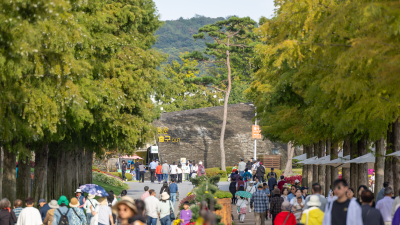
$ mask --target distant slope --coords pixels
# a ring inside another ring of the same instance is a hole
[[[184,53],[186,51],[190,52],[195,50],[202,51],[206,48],[203,40],[198,40],[195,42],[192,35],[197,33],[198,29],[203,26],[208,24],[212,24],[225,18],[221,17],[217,18],[211,18],[197,15],[190,19],[185,19],[181,18],[177,20],[169,21],[165,21],[165,23],[155,34],[159,36],[157,43],[152,47],[156,48],[169,55],[168,61],[171,62],[174,60],[180,60],[179,57],[180,52]]]

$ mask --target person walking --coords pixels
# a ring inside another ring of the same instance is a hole
[[[283,200],[285,199],[281,198],[279,189],[277,188],[278,189],[274,189],[272,193],[273,193],[273,197],[271,198],[270,209],[270,213],[272,216],[272,224],[274,225],[275,218],[276,218],[278,214],[282,211],[282,203],[285,201]]]
[[[150,177],[151,183],[154,183],[156,175],[155,176],[156,169],[158,164],[156,162],[154,158],[150,164],[149,163],[150,173]]]
[[[39,210],[33,207],[34,205],[34,199],[31,197],[30,197],[26,199],[25,202],[26,207],[21,211],[17,221],[17,225],[39,225],[43,224],[41,216]]]
[[[258,165],[259,165],[255,159],[253,159],[252,166],[252,171],[253,179],[254,181],[256,176],[257,178],[257,173]]]
[[[274,185],[277,185],[277,181],[275,177],[274,176],[270,176],[270,178],[268,180],[268,185],[271,193],[274,189]],[[280,188],[279,190],[281,190]]]
[[[159,201],[155,196],[156,196],[156,193],[152,188],[149,192],[150,194],[151,195],[144,200],[145,206],[145,210],[147,217],[147,225],[157,225],[158,214],[157,212]]]
[[[0,225],[9,225],[17,223],[17,219],[14,211],[11,210],[11,205],[10,201],[6,198],[3,198],[0,202]]]
[[[160,219],[161,225],[171,225],[171,220],[170,215],[172,209],[172,213],[175,213],[173,212],[174,208],[170,200],[169,201],[170,197],[167,192],[163,192],[161,196],[161,200],[158,205],[157,210],[158,214]]]
[[[336,179],[333,184],[333,189],[334,193],[337,198],[335,200],[328,202],[326,207],[324,216],[323,225],[363,225],[362,218],[362,212],[361,208],[355,199],[348,199],[347,196],[348,186],[347,182],[343,179]]]
[[[98,225],[96,224],[103,225],[110,225],[110,221],[111,223],[111,225],[115,225],[114,224],[112,213],[110,206],[108,206],[107,198],[103,197],[99,199],[98,198],[99,205],[95,208],[94,209],[91,205],[90,207],[92,215],[93,216],[91,220],[91,225]]]
[[[189,224],[191,219],[192,219],[192,213],[190,209],[189,210],[190,203],[187,201],[186,200],[183,204],[183,208],[180,213],[181,225],[187,225]]]
[[[253,181],[249,181],[247,182],[248,184],[247,188],[246,186],[246,191],[252,194],[256,192],[257,191],[254,185]],[[250,202],[250,198],[248,198],[248,202]],[[250,207],[249,212],[251,212],[251,208]]]
[[[281,175],[280,177],[280,181],[278,183],[278,188],[282,191],[283,186],[288,182],[286,181],[284,175]]]
[[[72,214],[71,212],[70,217],[69,224],[72,225],[86,225],[87,223],[86,217],[84,213],[79,206],[80,206],[80,204],[77,198],[73,197],[75,198],[71,198],[69,205],[70,206],[70,210],[72,210]]]
[[[246,188],[248,185],[249,181],[251,181],[252,175],[249,171],[248,167],[247,169],[246,167],[245,172],[243,175],[243,179],[245,182],[246,184]]]
[[[188,181],[191,179],[192,175],[192,168],[193,166],[192,161],[189,160],[188,163],[189,161],[188,167],[189,165],[189,180]]]
[[[247,166],[247,164],[245,163],[243,158],[241,158],[241,160],[238,165],[239,175],[243,177],[245,170]]]
[[[274,177],[277,179],[277,175],[274,171],[274,168],[271,168],[271,173],[270,171],[267,175],[267,180],[271,177],[273,176]]]
[[[290,202],[284,201],[281,206],[281,212],[276,215],[275,220],[274,219],[272,225],[295,225],[297,224],[295,216],[290,212],[291,208]],[[309,225],[311,224],[306,224]]]
[[[198,166],[195,162],[195,160],[193,160],[192,167],[192,173],[191,178],[192,178],[197,176]]]
[[[40,209],[39,211],[41,215],[42,221],[45,219],[47,212],[50,208],[44,199],[40,199],[37,206],[41,208]]]
[[[144,188],[145,194],[144,192],[141,196],[141,200],[143,201],[148,197],[150,196],[149,188],[150,187],[146,186]]]
[[[135,171],[136,175],[136,180],[138,180],[139,182],[140,178],[140,171],[139,167],[140,163],[139,165],[139,161],[137,158],[136,161],[134,164]]]
[[[252,167],[252,163],[249,159],[247,163],[246,164],[246,168],[249,170],[247,171],[251,171]]]
[[[400,191],[399,189],[399,194],[394,200],[392,208],[392,214],[391,212],[392,217],[394,216],[396,211],[400,206]],[[374,207],[373,205],[372,207]]]
[[[75,193],[76,195],[77,200],[78,198],[79,204],[79,208],[83,211],[84,211],[84,207],[86,199],[85,198],[82,194],[82,191],[79,189],[77,189]]]
[[[376,203],[380,200],[384,198],[384,192],[385,188],[386,188],[390,186],[390,183],[388,182],[384,182],[383,184],[383,188],[379,191],[376,199]]]
[[[244,223],[244,221],[247,211],[247,206],[249,203],[246,198],[240,197],[237,202],[236,205],[238,208],[239,221],[242,223]]]
[[[169,196],[170,194],[170,190],[167,182],[165,180],[163,184],[163,185],[160,190],[159,197],[160,200],[161,198],[162,193],[167,192]]]
[[[381,212],[373,207],[372,206],[374,199],[374,194],[369,190],[367,189],[362,192],[361,196],[362,206],[361,204],[362,213],[363,225],[385,225]]]
[[[60,223],[63,224],[60,222],[65,222],[65,220],[67,220],[69,221],[71,217],[70,211],[67,206],[69,205],[69,202],[66,196],[60,196],[60,197],[57,203],[58,203],[59,207],[55,210],[53,217],[53,222],[51,223],[55,225]]]
[[[292,185],[290,191],[292,192],[288,194],[290,195],[287,196],[287,200],[290,202],[292,198],[296,197],[295,196],[296,188],[294,185]]]
[[[170,172],[170,167],[168,163],[167,164],[167,160],[165,160],[164,164],[162,166],[162,171],[161,169],[163,176],[163,178],[164,182],[168,182],[168,176]]]
[[[171,179],[171,183],[172,182],[169,186],[170,194],[170,198],[173,205],[174,208],[175,206],[176,199],[177,197],[178,187],[176,183],[175,184],[176,180],[175,179]]]
[[[182,165],[181,163],[178,163],[177,170],[177,177],[178,175],[177,183],[182,183],[182,178],[183,174]]]
[[[189,177],[190,172],[190,168],[188,164],[186,163],[187,164],[183,164],[183,169],[184,179],[185,181],[189,181],[190,177],[189,179],[190,175]]]
[[[122,162],[121,171],[122,169],[122,177],[123,181],[127,181],[127,179],[125,175],[127,169],[127,165],[124,159]]]
[[[263,180],[265,173],[265,168],[262,164],[262,163],[261,161],[258,167],[256,172],[256,176],[257,176],[260,182],[263,182],[264,178]]]
[[[171,178],[170,178],[172,182],[172,179],[178,180],[177,179],[177,164],[176,166],[174,161],[171,166],[170,164],[170,176]]]
[[[237,190],[236,186],[236,182],[232,181],[229,186],[229,191],[231,192],[232,196],[232,203],[230,204],[236,204],[237,199],[235,195],[235,194]]]
[[[307,198],[305,200],[305,205],[304,209],[308,209],[309,208],[308,204],[307,204],[311,196],[315,195],[316,196],[319,198],[320,205],[319,207],[322,212],[325,212],[325,208],[328,201],[322,194],[321,196],[322,189],[320,184],[318,183],[314,183],[312,186],[312,194],[314,195],[307,196]]]
[[[22,204],[23,204],[22,200],[18,199],[17,198],[14,202],[14,208],[13,210],[15,214],[17,220],[18,219],[19,215],[23,208],[22,209]]]
[[[99,203],[95,198],[94,200],[95,196],[96,195],[88,194],[87,199],[85,203],[84,208],[86,212],[87,222],[89,225],[91,222],[91,220],[93,216],[91,212],[91,206],[95,211],[96,207],[100,204]]]
[[[393,189],[390,187],[386,187],[384,191],[384,198],[377,202],[376,207],[380,212],[386,225],[391,225],[392,223],[392,215],[391,217],[392,208],[394,200],[392,198],[393,193]]]
[[[140,176],[139,183],[144,183],[145,166],[144,166],[142,162],[140,162],[139,165]]]
[[[56,200],[51,200],[48,204],[50,208],[47,212],[45,219],[43,221],[43,225],[52,225],[53,221],[54,214],[55,210],[59,208],[59,206]]]
[[[254,210],[255,222],[256,225],[264,225],[265,223],[265,219],[267,214],[268,208],[268,203],[267,196],[263,191],[263,185],[259,184],[257,188],[258,189],[252,196],[250,200],[250,208]]]
[[[284,186],[281,191],[281,198],[285,199],[284,200],[284,201],[288,201],[288,197],[287,199],[289,191],[288,187]]]
[[[197,176],[206,176],[206,173],[205,168],[201,161],[200,160],[197,171]]]
[[[319,199],[319,196],[315,195],[311,195],[308,202],[307,201],[307,206],[308,208],[303,211],[300,222],[303,224],[312,225],[322,225],[324,214],[324,212],[319,208],[321,205],[321,203]]]
[[[160,162],[158,162],[158,165],[157,165],[155,173],[156,173],[157,179],[160,185],[162,178],[163,174],[162,173],[162,166]]]

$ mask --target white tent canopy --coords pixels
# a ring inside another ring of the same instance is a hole
[[[291,158],[293,159],[302,160],[308,159],[307,158],[307,154],[306,153],[301,155]]]
[[[339,156],[339,158],[326,162],[322,163],[322,164],[331,166],[338,167],[345,163],[346,161],[350,160],[350,155],[348,155],[344,157],[343,156]]]
[[[330,161],[330,155],[326,156],[310,161],[306,163],[303,164],[307,165],[305,164],[312,165],[319,165],[323,163],[323,162],[327,162]]]
[[[387,156],[400,156],[400,151],[395,151],[397,152],[394,152],[390,154],[386,155]]]
[[[363,163],[375,163],[375,155],[373,153],[370,153],[363,155],[359,157],[353,159],[346,162],[345,163],[345,164],[354,163],[358,163],[356,164]]]
[[[314,160],[318,158],[319,157],[316,156],[309,158],[302,161],[295,163],[298,164],[304,164],[310,161]]]

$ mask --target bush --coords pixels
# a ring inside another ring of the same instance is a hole
[[[112,173],[112,175],[120,177],[122,180],[122,172],[110,172],[111,175]],[[131,174],[129,173],[125,173],[125,177],[129,180],[127,181],[131,181],[133,178]]]
[[[224,191],[218,190],[215,194],[215,196],[219,199],[227,198],[231,198],[233,197],[232,193],[228,191]]]
[[[205,169],[206,173],[207,178],[208,177],[211,177],[216,175],[220,175],[222,177],[226,177],[227,175],[226,171],[222,170],[221,169],[216,167],[217,168],[209,168]]]
[[[226,170],[227,174],[231,174],[232,172],[233,167],[226,167]]]
[[[122,180],[118,178],[111,176],[110,176],[106,174],[94,171],[92,172],[93,180],[108,184],[117,187],[122,187],[124,184]]]
[[[278,181],[282,173],[282,171],[277,169],[274,169],[274,171],[277,175],[277,178],[276,178]],[[265,179],[267,179],[267,175],[270,171],[271,173],[271,168],[265,168],[265,177],[264,175]]]
[[[182,210],[183,208],[183,203],[186,201],[188,201],[190,206],[191,205],[192,205],[196,203],[195,196],[193,193],[192,195],[190,195],[182,199],[179,204],[179,210]]]

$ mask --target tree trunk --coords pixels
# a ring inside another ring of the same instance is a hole
[[[392,168],[393,166],[393,180],[394,196],[398,196],[400,188],[400,157],[398,157],[394,156],[392,161],[393,163]],[[398,118],[393,124],[393,150],[396,151],[400,151],[400,123]]]
[[[338,157],[338,144],[337,142],[333,142],[333,145],[331,149],[331,160],[337,159]],[[339,178],[338,168],[333,166],[331,166],[331,186],[335,180]],[[330,188],[333,189],[333,187]]]
[[[318,172],[318,181],[321,186],[322,193],[320,194],[325,195],[325,165],[319,165]],[[325,156],[325,148],[326,142],[323,140],[319,142],[319,151],[318,158],[321,158]]]
[[[311,165],[307,165],[308,177],[308,187],[311,188],[313,183],[313,166]],[[312,144],[308,146],[308,158],[312,157],[314,156],[313,151],[313,146]],[[309,191],[311,191],[310,189]]]
[[[331,189],[331,166],[326,166],[326,175],[325,194],[328,195],[328,194]],[[326,143],[326,156],[331,155],[331,150],[332,146],[331,139],[329,138]]]
[[[57,162],[56,167],[57,167],[56,174],[56,196],[60,196],[63,195],[66,190],[67,190],[65,186],[63,185],[65,184],[64,179],[66,177],[62,168],[66,168],[64,164],[65,155],[65,151],[66,151],[62,146],[58,145],[58,149],[59,153],[57,158]]]
[[[378,193],[380,189],[378,188],[383,187],[384,180],[384,176],[385,172],[384,173],[385,163],[385,141],[383,136],[381,139],[376,141],[376,149],[375,168],[375,182],[373,190],[375,195],[375,201]]]
[[[16,156],[13,152],[9,152],[12,150],[5,147],[4,150],[4,157],[3,178],[3,185],[1,186],[5,187],[2,192],[3,197],[8,198],[11,203],[12,204],[13,204],[16,198]]]
[[[393,171],[393,157],[385,157],[385,171],[388,171],[387,173],[384,173],[384,182],[389,182],[392,186],[393,182],[393,172],[389,172],[390,171]],[[387,147],[386,154],[389,154],[394,152],[394,140],[393,127],[392,125],[394,124],[390,124],[388,129],[387,136]],[[384,187],[382,186],[378,187],[377,185],[377,191]]]
[[[357,189],[358,187],[359,176],[358,169],[358,164],[354,163],[351,163],[350,168],[351,177],[350,182],[350,187]],[[351,139],[350,138],[351,157],[349,158],[353,159],[358,157],[358,148],[357,143],[353,143],[355,142]]]
[[[49,199],[57,199],[59,196],[56,195],[57,177],[57,158],[58,152],[57,145],[55,144],[51,144],[49,145],[48,164],[47,183],[48,200]]]
[[[368,178],[368,163],[361,163],[359,164],[358,165],[358,175],[359,179],[358,180],[358,186],[355,186],[354,189],[358,188],[359,185],[364,185],[368,187],[369,187]],[[367,154],[367,150],[368,140],[366,137],[362,137],[357,143],[358,151],[359,154],[357,155],[361,156]],[[355,193],[356,196],[361,197],[357,195],[359,194],[357,193]]]
[[[27,156],[20,156],[20,158],[18,162],[18,168],[16,184],[16,198],[19,199],[26,199],[27,197],[31,197],[31,169],[30,158]]]
[[[319,168],[318,165],[313,165],[313,183],[319,182],[318,178],[319,174],[318,172]],[[315,143],[314,144],[314,156],[319,156],[319,142]]]
[[[346,156],[351,154],[351,150],[350,139],[348,136],[344,141],[343,146],[343,156]],[[342,168],[342,179],[344,179],[348,182],[350,182],[350,168]]]
[[[48,199],[47,196],[47,183],[48,161],[48,154],[49,150],[48,148],[48,144],[43,144],[43,147],[39,147],[36,152],[35,157],[34,183],[33,194],[35,202],[38,202],[40,198],[41,199]]]
[[[292,160],[294,152],[294,148],[291,142],[290,141],[287,145],[288,151],[288,159],[285,170],[284,172],[285,176],[291,175],[293,173],[292,170]]]
[[[5,168],[3,166],[3,159],[4,157],[3,148],[4,147],[0,146],[0,199],[3,199],[2,194],[2,189],[3,173],[3,169],[1,168]]]
[[[86,160],[85,165],[86,165],[85,174],[85,183],[87,184],[91,184],[92,182],[92,174],[93,156],[93,152],[87,149],[85,149],[85,156]]]
[[[308,182],[308,169],[307,165],[303,165],[302,172],[302,186],[307,186]],[[306,155],[306,158],[308,158],[310,154],[309,153],[309,149],[308,149],[309,147],[305,145],[303,145],[303,153],[307,154]]]
[[[227,57],[228,79],[228,85],[227,90],[225,94],[224,105],[224,109],[223,122],[221,132],[220,142],[221,160],[221,170],[225,170],[226,172],[225,159],[224,141],[227,118],[228,110],[228,105],[229,97],[231,89],[231,73],[230,58],[230,54],[229,50],[226,51]],[[227,42],[227,46],[229,49],[230,40],[228,37]]]

